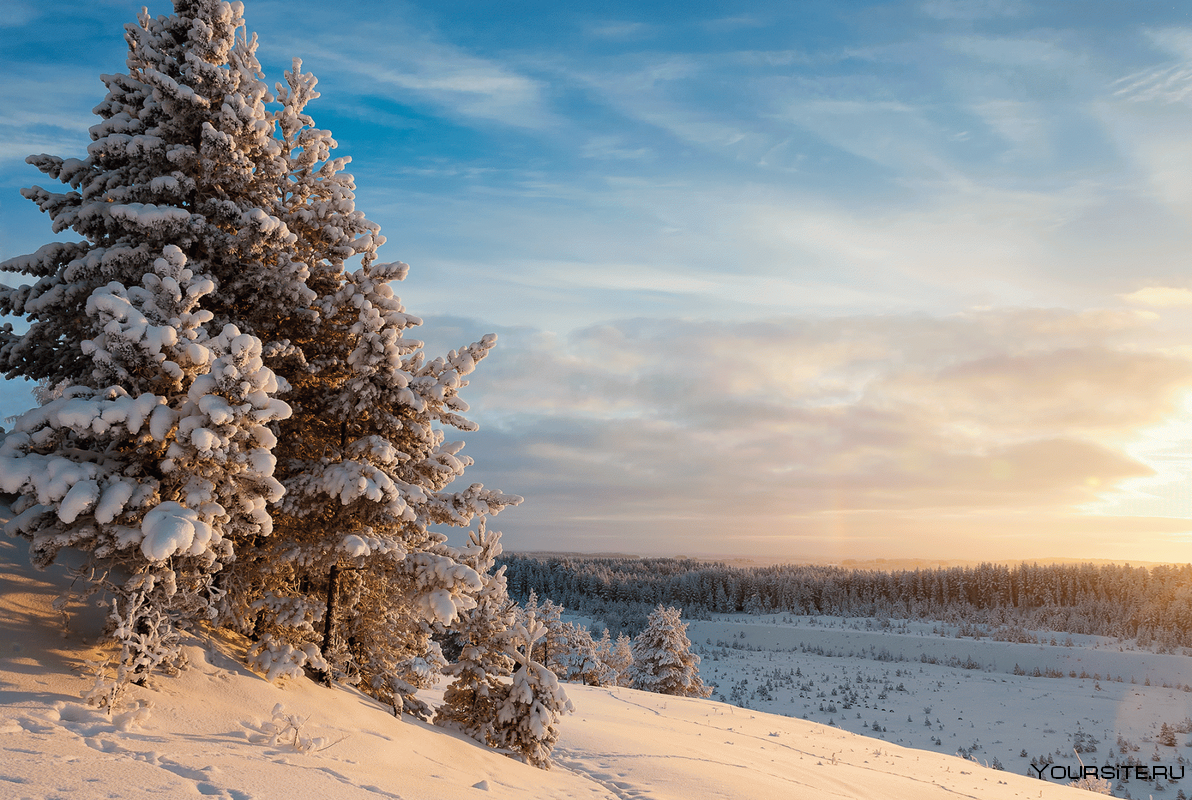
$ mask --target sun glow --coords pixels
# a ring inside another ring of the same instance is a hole
[[[1192,519],[1192,391],[1183,396],[1177,412],[1160,424],[1141,430],[1136,440],[1125,447],[1126,454],[1155,471],[1152,475],[1124,480],[1100,494],[1098,500],[1080,507],[1081,513],[1105,516],[1138,516]]]

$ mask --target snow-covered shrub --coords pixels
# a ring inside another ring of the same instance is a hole
[[[262,724],[261,731],[267,739],[267,743],[272,746],[286,746],[299,753],[310,753],[325,750],[344,740],[346,736],[335,739],[318,736],[311,736],[304,733],[308,719],[286,711],[283,703],[277,703],[272,710],[272,719]]]
[[[1075,781],[1069,782],[1068,785],[1074,788],[1083,789],[1097,794],[1106,795],[1112,795],[1112,782],[1106,779],[1090,776],[1086,776]]]

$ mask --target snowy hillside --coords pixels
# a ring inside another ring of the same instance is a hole
[[[1019,774],[1060,766],[1077,771],[1081,764],[1146,766],[1149,781],[1125,770],[1114,773],[1113,792],[1118,797],[1163,797],[1189,791],[1190,779],[1185,776],[1192,726],[1192,687],[1188,686],[1189,656],[1157,652],[1102,637],[1057,634],[1056,638],[1030,644],[956,638],[953,625],[905,621],[885,628],[868,619],[734,616],[692,623],[689,631],[703,655],[701,674],[716,687],[714,697],[744,708],[805,719],[904,746],[947,754],[966,753],[974,759]],[[1179,780],[1154,779],[1159,767]]]
[[[61,569],[39,574],[28,567],[23,542],[0,540],[0,735],[0,798],[83,797],[87,798],[216,797],[232,800],[305,797],[336,798],[736,798],[825,797],[830,798],[1081,797],[1065,786],[981,767],[953,756],[903,748],[812,722],[755,712],[711,701],[676,698],[628,690],[567,687],[578,711],[565,720],[552,771],[538,770],[422,723],[396,720],[385,707],[348,689],[327,689],[303,680],[276,687],[244,668],[235,658],[241,647],[234,641],[193,641],[187,651],[192,667],[177,678],[157,678],[152,689],[135,689],[114,719],[82,702],[102,653],[86,636],[95,634],[95,611],[70,605],[71,631],[63,633],[62,616],[52,605],[67,578]],[[286,726],[292,716],[300,729]]]

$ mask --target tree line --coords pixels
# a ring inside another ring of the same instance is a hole
[[[703,618],[712,613],[786,613],[938,620],[1117,637],[1167,647],[1192,647],[1192,565],[1164,565],[1147,568],[1119,565],[1019,563],[888,571],[852,569],[836,566],[790,564],[744,568],[687,559],[570,557],[505,554],[500,563],[506,566],[511,595],[522,599],[532,589],[578,613],[605,621],[614,631],[641,629],[645,610],[661,604],[678,606],[687,618]]]

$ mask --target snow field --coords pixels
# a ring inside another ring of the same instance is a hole
[[[818,617],[728,615],[690,623],[689,634],[703,660],[700,667],[704,682],[716,685],[712,698],[766,712],[807,719],[903,746],[949,754],[966,753],[982,763],[1000,763],[1008,773],[1028,774],[1031,757],[1051,756],[1055,764],[1079,768],[1076,744],[1085,765],[1125,764],[1129,758],[1143,764],[1179,766],[1192,758],[1188,733],[1177,734],[1177,747],[1159,745],[1156,738],[1162,722],[1177,727],[1192,715],[1192,694],[1176,687],[1192,680],[1192,660],[1185,656],[1129,648],[1105,637],[1071,636],[1056,635],[1056,646],[943,637],[931,630],[944,628],[934,623],[895,624],[885,630],[866,630],[876,621]],[[1138,797],[1192,793],[1192,768],[1185,780],[1157,787],[1134,780],[1120,787]],[[1133,745],[1123,754],[1117,746],[1119,738]],[[1034,670],[1064,677],[1032,677]],[[1072,671],[1101,678],[1069,678]],[[973,669],[947,665],[959,662],[980,667]]]

